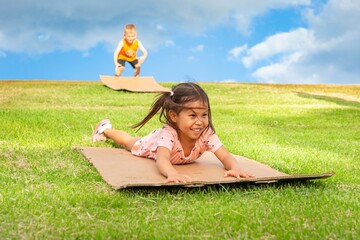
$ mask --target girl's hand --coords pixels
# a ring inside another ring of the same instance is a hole
[[[255,176],[250,173],[248,173],[239,169],[231,169],[227,171],[226,171],[224,175],[224,177],[228,177],[231,176],[229,177],[242,178],[254,178]]]
[[[192,180],[189,176],[180,174],[172,174],[174,175],[169,175],[165,182],[166,183],[188,183],[192,181]]]
[[[157,157],[156,164],[161,174],[167,177],[165,183],[187,183],[192,182],[192,180],[189,176],[181,174],[178,173],[174,167],[170,162],[170,151],[167,147],[159,146],[157,150]]]
[[[237,178],[254,178],[255,176],[250,173],[240,170],[239,165],[237,161],[232,154],[230,154],[224,146],[222,146],[214,153],[217,157],[222,163],[223,164],[225,169],[230,169],[225,172],[224,177],[229,177],[229,176]]]

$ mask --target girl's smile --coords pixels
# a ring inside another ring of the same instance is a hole
[[[173,121],[179,129],[178,134],[179,139],[182,144],[187,145],[193,145],[198,138],[200,137],[204,130],[208,127],[209,123],[208,114],[208,107],[204,103],[200,101],[191,102],[184,104],[184,109],[178,114],[172,112],[171,117]]]

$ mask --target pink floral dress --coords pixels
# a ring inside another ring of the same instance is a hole
[[[170,151],[170,162],[173,164],[184,164],[192,162],[199,158],[205,151],[209,151],[214,152],[220,148],[222,144],[218,137],[210,127],[208,130],[204,131],[200,137],[196,142],[190,154],[187,156],[184,155],[184,151],[178,138],[178,135],[175,129],[168,125],[164,125],[164,127],[153,131],[148,135],[143,137],[136,142],[131,150],[131,153],[136,156],[146,157],[147,158],[156,159],[157,148],[161,146],[168,148]]]

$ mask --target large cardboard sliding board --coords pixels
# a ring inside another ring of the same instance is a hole
[[[276,170],[266,165],[244,157],[234,155],[239,162],[242,169],[246,171],[250,172],[256,176],[256,178],[250,179],[238,179],[230,177],[224,178],[224,169],[222,165],[213,153],[209,152],[205,152],[198,160],[193,163],[184,165],[174,165],[179,172],[190,176],[193,180],[193,182],[185,184],[164,183],[165,177],[160,174],[156,167],[154,160],[134,156],[126,150],[117,148],[80,147],[76,147],[85,157],[88,160],[93,164],[105,181],[115,189],[142,187],[157,187],[174,186],[195,187],[207,185],[224,184],[251,183],[266,183],[286,181],[303,180],[326,178],[331,176],[335,173],[329,173],[305,175],[289,175]]]
[[[108,87],[114,90],[125,90],[133,92],[166,92],[171,90],[160,85],[155,81],[153,77],[149,76],[150,77],[120,77],[110,76],[100,75],[100,78],[103,84]]]

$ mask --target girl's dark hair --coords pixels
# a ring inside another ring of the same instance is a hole
[[[160,112],[159,119],[161,123],[167,124],[176,129],[178,129],[176,125],[169,116],[169,111],[171,110],[178,114],[185,108],[184,104],[191,102],[201,101],[208,109],[209,126],[214,132],[215,130],[212,123],[211,111],[209,99],[207,95],[203,89],[198,85],[194,83],[189,82],[185,83],[181,83],[175,86],[173,86],[171,92],[164,92],[159,94],[156,98],[151,107],[150,111],[146,117],[142,121],[130,127],[134,128],[138,128],[137,131],[141,129],[154,115]]]

